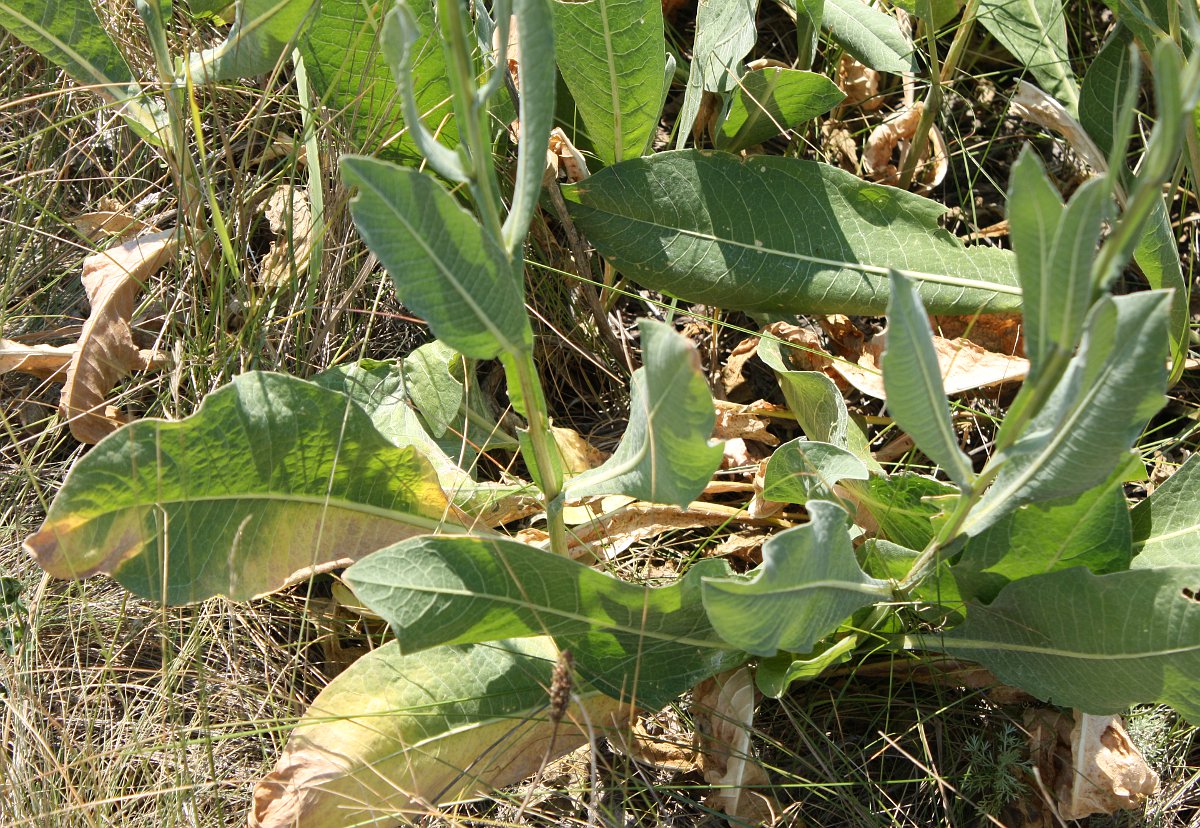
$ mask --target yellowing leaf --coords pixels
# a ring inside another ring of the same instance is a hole
[[[565,718],[556,725],[545,711],[557,651],[550,639],[541,637],[461,647],[440,647],[405,657],[394,641],[366,655],[341,674],[318,696],[290,739],[273,771],[256,785],[249,821],[250,828],[331,828],[404,822],[435,811],[436,806],[472,799],[536,773],[547,756],[552,759],[588,742],[589,731],[600,734],[628,715],[628,707],[586,688],[575,687]]]
[[[139,362],[138,350],[134,344],[130,324],[137,298],[147,279],[175,255],[178,245],[175,230],[169,230],[133,239],[115,248],[88,256],[83,262],[82,282],[92,309],[78,340],[78,347],[67,368],[64,387],[60,401],[60,412],[68,421],[72,434],[83,443],[95,443],[121,425],[105,414],[108,396],[116,382]]]

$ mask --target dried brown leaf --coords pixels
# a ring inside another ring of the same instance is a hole
[[[837,69],[836,84],[846,96],[842,103],[845,106],[857,106],[864,112],[874,111],[882,105],[883,99],[879,94],[879,72],[866,66],[849,54],[844,53],[839,61]]]
[[[18,372],[32,375],[39,378],[59,382],[65,378],[65,370],[77,349],[75,345],[54,346],[48,345],[27,345],[10,339],[0,339],[0,374],[11,372]]]
[[[909,150],[924,108],[923,103],[917,102],[910,108],[902,109],[890,116],[871,132],[865,144],[862,157],[864,174],[871,180],[893,186],[900,183],[900,169]],[[948,170],[948,149],[938,127],[934,124],[930,129],[927,143],[913,182],[917,189],[928,190],[942,182]]]
[[[706,680],[694,689],[692,713],[699,740],[701,764],[706,782],[718,789],[705,802],[725,813],[731,825],[769,824],[781,810],[779,803],[769,792],[770,780],[765,769],[753,756],[751,745],[756,698],[754,683],[749,668],[743,667]]]
[[[123,238],[132,235],[150,233],[152,226],[137,218],[119,210],[99,210],[78,215],[72,222],[77,231],[88,238],[93,240],[105,237]]]
[[[989,351],[969,340],[961,338],[949,340],[934,335],[933,341],[946,393],[950,395],[1024,379],[1028,372],[1029,364],[1024,358]],[[886,399],[880,367],[881,357],[886,347],[886,332],[866,344],[857,362],[833,362],[832,369],[860,392],[881,399]]]
[[[715,425],[712,439],[729,440],[737,438],[758,442],[771,446],[779,445],[779,439],[768,430],[769,420],[748,410],[741,410],[717,407]]]
[[[280,186],[274,191],[264,207],[264,213],[275,236],[263,261],[258,277],[260,283],[269,290],[273,291],[292,283],[293,272],[299,273],[308,267],[314,242],[314,227],[312,214],[306,190],[289,186]]]
[[[106,414],[108,395],[118,380],[139,365],[139,352],[134,344],[130,324],[137,298],[147,279],[175,255],[178,245],[175,230],[169,230],[134,239],[114,248],[88,256],[83,263],[82,281],[92,310],[84,325],[68,368],[60,401],[60,412],[68,420],[72,434],[81,442],[94,444],[122,424]]]
[[[561,456],[564,470],[569,474],[579,474],[600,465],[608,458],[609,454],[595,447],[576,431],[570,428],[552,427],[553,436]]]

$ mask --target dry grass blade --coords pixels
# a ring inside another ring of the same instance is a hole
[[[83,263],[82,281],[91,306],[91,311],[78,340],[78,347],[67,368],[65,383],[60,401],[60,412],[68,420],[73,437],[84,443],[96,443],[121,424],[106,412],[106,400],[117,381],[139,363],[138,350],[133,341],[130,323],[138,296],[144,288],[146,280],[174,256],[178,247],[177,234],[173,229],[133,239],[115,248],[88,256]]]

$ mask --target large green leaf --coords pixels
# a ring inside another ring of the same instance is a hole
[[[213,48],[191,55],[188,70],[193,80],[198,83],[213,82],[257,75],[272,72],[290,52],[315,16],[313,7],[316,0],[239,0],[234,24],[224,42]]]
[[[584,0],[580,2],[554,0],[553,11],[558,64],[599,157],[606,164],[642,155],[647,149],[657,127],[664,94],[664,61],[667,53],[660,0]]]
[[[965,531],[972,536],[1024,503],[1071,497],[1106,482],[1127,459],[1129,449],[1148,420],[1165,402],[1167,338],[1166,332],[1168,293],[1149,292],[1099,300],[1089,315],[1080,347],[1046,405],[1000,460],[1003,464],[994,484],[968,516]]]
[[[777,340],[765,338],[758,343],[757,355],[776,372],[789,408],[796,417],[799,426],[811,441],[828,443],[844,448],[848,446],[849,415],[844,398],[831,378],[822,372],[794,370],[787,361]]]
[[[846,96],[827,76],[807,71],[770,67],[749,72],[742,76],[731,96],[729,111],[719,126],[714,142],[718,149],[733,152],[759,144],[831,110]]]
[[[604,463],[567,482],[563,495],[565,501],[601,494],[622,494],[653,502],[674,504],[684,508],[702,492],[724,457],[722,443],[708,440],[716,420],[710,391],[700,370],[698,357],[691,342],[665,324],[645,319],[639,321],[645,365],[631,376],[629,425],[615,451]]]
[[[898,426],[911,436],[918,447],[961,487],[969,486],[973,477],[971,462],[961,448],[953,427],[928,318],[914,284],[896,271],[891,274],[892,288],[888,311],[888,339],[883,361],[883,374],[888,410]]]
[[[773,501],[803,504],[811,499],[828,500],[835,499],[834,486],[843,479],[865,480],[870,476],[867,467],[858,457],[846,449],[827,443],[796,439],[782,445],[773,452],[766,466],[763,484],[763,498]]]
[[[1169,479],[1132,510],[1132,519],[1135,556],[1131,566],[1138,568],[1200,564],[1200,459],[1200,455],[1192,455]]]
[[[300,43],[301,51],[314,88],[329,111],[337,113],[361,150],[416,163],[422,158],[405,131],[395,81],[381,48],[380,35],[384,15],[393,5],[392,0],[321,0],[316,19]],[[422,32],[414,48],[413,70],[416,101],[425,121],[444,144],[452,146],[457,142],[457,127],[453,115],[444,57],[433,14],[433,2],[419,0],[409,4]]]
[[[1126,571],[1099,576],[1081,567],[1017,580],[1006,586],[990,606],[970,605],[965,624],[926,644],[984,665],[1003,682],[1014,685],[1048,702],[1094,714],[1115,714],[1136,703],[1163,703],[1172,705],[1193,723],[1200,722],[1200,581],[1200,566]]]
[[[779,649],[805,654],[857,609],[892,597],[888,583],[870,578],[858,567],[847,528],[847,514],[841,507],[826,501],[810,501],[807,506],[811,522],[770,537],[763,548],[763,563],[747,577],[704,578],[702,592],[704,607],[713,626],[722,639],[752,654],[772,657]]]
[[[676,147],[682,148],[691,134],[705,92],[724,94],[734,90],[743,71],[743,61],[753,47],[758,37],[756,22],[759,0],[706,0],[698,4],[691,63],[685,95],[680,111]]]
[[[1119,485],[1103,485],[1074,498],[1027,505],[1008,515],[969,541],[953,571],[963,596],[990,603],[1006,584],[1025,577],[1080,566],[1100,574],[1127,569],[1133,554],[1129,510]]]
[[[1097,177],[1081,185],[1064,209],[1057,191],[1046,177],[1035,154],[1027,148],[1014,164],[1010,185],[1008,213],[1023,295],[1023,313],[1026,348],[1035,378],[1053,352],[1071,354],[1077,345],[1093,298],[1092,267],[1110,191],[1109,181]]]
[[[283,375],[252,371],[207,396],[196,413],[180,422],[142,420],[124,427],[101,442],[75,465],[51,506],[42,528],[25,542],[43,568],[56,577],[77,578],[107,571],[133,592],[174,604],[192,602],[221,594],[239,601],[299,581],[313,572],[344,565],[391,542],[440,528],[449,507],[430,465],[413,449],[396,448],[375,429],[368,417],[341,394]]]
[[[1077,111],[1079,100],[1078,85],[1069,60],[1065,17],[1062,0],[982,0],[976,17],[992,35],[1014,56],[1020,61],[1046,91],[1058,99],[1073,114]]]
[[[393,641],[357,660],[320,693],[291,735],[272,773],[256,784],[251,821],[261,828],[345,828],[401,822],[408,824],[429,813],[429,807],[478,797],[537,772],[545,758],[554,758],[623,723],[629,712],[614,700],[584,686],[573,686],[565,720],[556,726],[546,709],[557,650],[547,638],[442,648],[405,656]]]
[[[873,69],[898,74],[915,70],[913,46],[902,33],[896,20],[859,0],[825,0],[822,24],[834,40],[861,62]]]
[[[133,81],[133,73],[121,52],[100,23],[91,0],[0,0],[0,25],[19,40],[68,72],[74,80],[87,86],[107,101],[118,105],[118,110],[141,136],[156,142],[155,136],[162,125],[151,106],[142,96],[141,88]]]
[[[532,333],[523,304],[523,281],[518,267],[472,217],[437,180],[416,170],[361,156],[342,156],[341,163],[345,183],[358,189],[350,209],[361,235],[390,274],[401,302],[426,319],[437,338],[466,356],[483,360],[532,348]]]
[[[383,549],[347,570],[345,577],[361,600],[390,624],[404,650],[411,652],[438,645],[489,641],[495,639],[548,635],[573,654],[580,675],[603,692],[658,709],[701,680],[743,662],[745,656],[713,632],[700,600],[700,576],[729,573],[726,563],[716,560],[703,561],[671,586],[653,589],[628,583],[570,560],[509,540],[441,536],[418,538]]]
[[[946,209],[935,202],[889,187],[871,184],[832,166],[792,158],[757,156],[742,158],[721,152],[675,151],[614,165],[563,191],[576,224],[616,267],[645,286],[683,299],[730,309],[768,313],[812,313],[883,314],[888,300],[888,268],[897,268],[916,281],[927,309],[935,313],[1011,312],[1021,305],[1012,255],[990,248],[967,248],[937,224]]]

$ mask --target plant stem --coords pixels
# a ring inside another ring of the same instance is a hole
[[[558,555],[567,555],[565,525],[559,496],[562,491],[563,481],[560,463],[556,462],[557,449],[554,444],[548,416],[546,411],[543,391],[534,365],[531,351],[525,351],[512,359],[525,407],[525,414],[528,424],[528,433],[546,505],[551,550]]]

